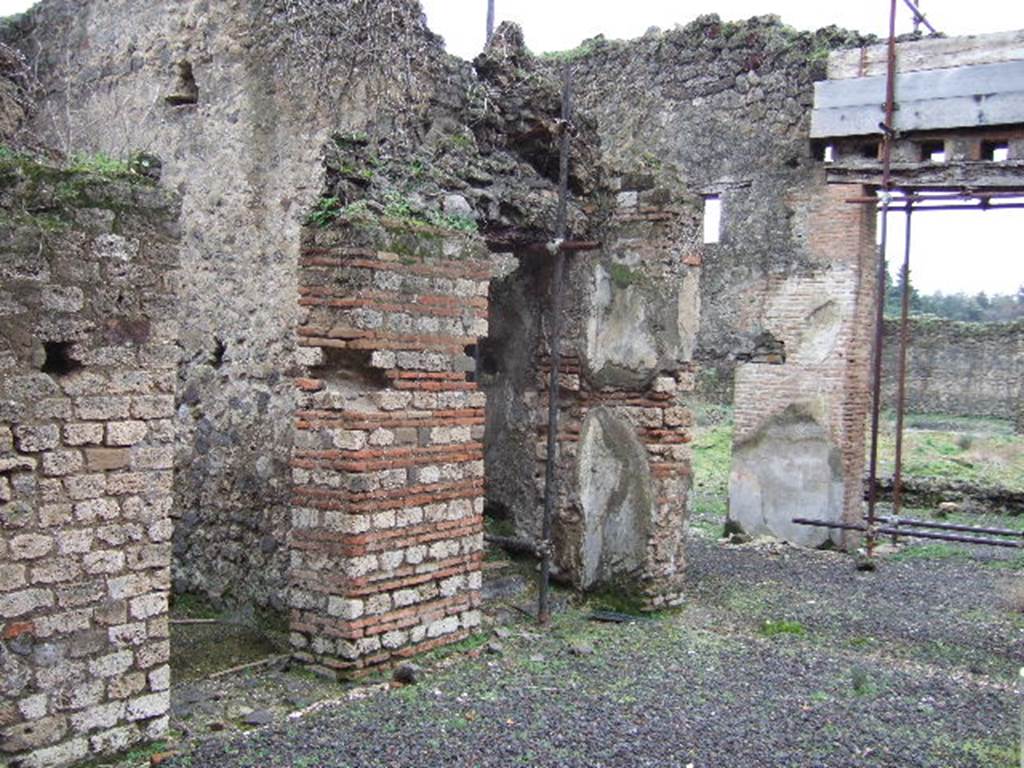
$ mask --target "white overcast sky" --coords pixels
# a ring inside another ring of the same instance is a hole
[[[539,52],[572,48],[585,39],[600,34],[612,39],[641,36],[651,25],[666,29],[706,13],[717,13],[728,21],[773,13],[794,27],[810,30],[833,24],[883,36],[888,28],[889,0],[609,0],[496,0],[498,20],[516,20],[524,29],[528,47]],[[915,217],[912,276],[920,291],[1012,293],[1024,282],[1024,260],[1021,253],[1024,236],[1024,210],[980,213],[932,213]],[[940,31],[953,36],[1024,28],[1024,3],[1019,0],[921,0],[920,8]],[[485,32],[486,0],[421,0],[431,28],[445,38],[449,52],[472,59],[482,47]],[[20,12],[34,4],[28,0],[0,0],[0,16]],[[902,228],[896,223],[891,253],[893,262],[902,258]],[[911,14],[900,0],[899,32],[911,30]]]

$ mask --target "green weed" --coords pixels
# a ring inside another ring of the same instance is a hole
[[[761,625],[758,632],[765,637],[772,637],[780,635],[791,635],[802,636],[808,634],[806,629],[800,622],[784,619],[780,620],[765,620]]]

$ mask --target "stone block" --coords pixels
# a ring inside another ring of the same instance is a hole
[[[107,421],[130,418],[131,412],[131,398],[127,396],[92,396],[78,398],[76,402],[78,417],[83,420],[94,421]]]
[[[150,420],[171,418],[174,414],[174,397],[170,395],[153,395],[151,396],[140,396],[132,398],[131,414],[134,419]]]
[[[14,427],[14,434],[18,450],[24,453],[38,453],[56,448],[60,445],[60,432],[58,427],[54,425],[36,426],[19,425]]]
[[[132,650],[123,650],[118,652],[95,659],[89,663],[89,672],[91,676],[107,678],[123,674],[132,668],[136,657]]]
[[[73,713],[70,717],[71,729],[77,733],[86,733],[100,729],[108,729],[116,725],[123,717],[125,710],[125,703],[121,701],[92,706],[82,711]]]
[[[80,738],[35,751],[19,760],[17,764],[18,768],[52,768],[56,766],[73,765],[87,757],[89,752],[89,742],[84,738]]]
[[[69,424],[64,426],[64,443],[71,446],[97,445],[102,443],[104,432],[104,425],[96,423],[81,423],[79,424]]]
[[[99,754],[114,754],[122,752],[142,740],[144,735],[134,726],[121,726],[102,732],[91,737],[90,744],[93,751]]]
[[[54,546],[54,540],[52,536],[33,534],[23,534],[12,538],[9,542],[9,557],[13,560],[29,560],[41,558],[50,552]]]
[[[48,476],[55,477],[61,477],[82,471],[83,465],[83,460],[80,452],[73,450],[62,450],[42,453],[42,463],[43,473]]]
[[[127,719],[132,721],[148,719],[165,715],[168,711],[170,706],[170,696],[169,691],[162,691],[132,699],[128,701],[125,715]]]
[[[125,558],[122,552],[115,550],[100,550],[102,551],[91,552],[86,555],[83,560],[83,565],[86,572],[93,575],[104,574],[114,574],[122,572],[125,566]]]
[[[328,615],[349,620],[360,618],[365,613],[365,605],[363,600],[342,598],[334,596],[330,596],[328,600]]]
[[[119,421],[109,423],[106,428],[106,445],[111,446],[133,446],[144,440],[148,431],[148,427],[145,421]]]
[[[168,597],[166,593],[160,592],[156,592],[138,597],[131,600],[129,604],[130,616],[135,619],[145,619],[166,613],[168,609]]]
[[[108,698],[115,700],[121,700],[142,692],[146,686],[146,676],[141,672],[130,672],[110,679],[107,688],[107,692]]]
[[[169,690],[171,685],[171,670],[170,666],[165,664],[151,671],[148,675],[149,687],[151,691],[157,692]]]
[[[127,448],[88,448],[84,451],[89,471],[98,472],[128,468],[131,463],[131,451]]]

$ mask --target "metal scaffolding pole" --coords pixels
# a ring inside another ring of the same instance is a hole
[[[907,352],[909,341],[910,268],[912,221],[912,206],[908,204],[906,212],[905,243],[903,264],[901,270],[902,279],[900,333],[899,339],[896,417],[895,456],[893,495],[893,511],[895,516],[899,516],[902,504],[902,467],[904,424],[904,416],[906,397]]]
[[[888,75],[886,89],[885,122],[880,126],[883,132],[882,158],[883,162],[881,241],[878,254],[875,317],[875,335],[872,378],[872,390],[873,394],[869,470],[868,522],[866,534],[867,557],[873,556],[876,539],[876,520],[878,463],[884,333],[885,286],[889,209],[891,203],[892,181],[891,169],[894,132],[892,128],[895,110],[896,34],[897,0],[890,0],[890,31],[888,49]]]

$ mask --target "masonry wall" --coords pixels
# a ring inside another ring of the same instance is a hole
[[[986,324],[945,321],[935,318],[911,318],[907,365],[906,411],[913,413],[939,413],[1015,420],[1020,412],[1024,378],[1024,322]],[[885,407],[894,408],[896,403],[900,333],[898,320],[887,320],[885,327],[885,351],[883,389]]]
[[[682,196],[689,196],[698,210],[704,196],[720,197],[724,221],[721,242],[704,252],[699,295],[701,316],[694,354],[697,370],[697,392],[701,399],[731,404],[736,361],[755,352],[760,335],[767,330],[771,282],[785,276],[805,274],[816,269],[805,242],[809,234],[797,228],[796,192],[821,189],[820,168],[808,137],[814,80],[824,78],[828,50],[860,43],[859,35],[832,27],[812,33],[795,31],[772,15],[729,23],[712,14],[671,30],[653,30],[640,39],[626,42],[597,39],[584,42],[574,63],[578,104],[598,120],[603,161],[622,172],[641,172]],[[699,244],[700,230],[690,233]]]
[[[870,402],[869,381],[875,257],[875,213],[871,207],[848,204],[847,199],[862,195],[862,189],[845,185],[825,185],[822,173],[820,190],[793,197],[798,229],[805,237],[806,254],[817,263],[809,274],[775,278],[769,282],[767,322],[772,343],[737,367],[729,519],[750,534],[770,534],[798,544],[817,546],[829,541],[843,546],[850,538],[839,531],[793,524],[793,517],[857,523],[861,516],[865,421]]]
[[[22,767],[58,765],[115,752],[166,733],[170,683],[167,605],[170,586],[172,477],[178,327],[173,296],[178,253],[177,201],[148,182],[122,175],[112,178],[55,170],[24,159],[0,160],[0,643],[0,764]]]
[[[304,371],[296,383],[299,392],[294,449],[290,584],[292,644],[299,658],[339,674],[347,674],[461,639],[479,625],[484,494],[483,435],[485,396],[475,384],[473,348],[487,332],[487,294],[491,271],[490,257],[478,237],[383,220],[379,223],[344,223],[305,231],[301,269],[299,342]]]
[[[174,500],[173,589],[207,595],[217,604],[258,604],[286,610],[287,541],[295,359],[300,228],[324,185],[323,151],[331,132],[380,132],[399,144],[429,121],[428,110],[466,90],[458,85],[469,65],[451,65],[439,41],[426,29],[417,3],[400,1],[355,4],[313,0],[155,0],[43,0],[2,34],[34,62],[41,96],[32,127],[42,142],[68,153],[102,153],[121,159],[140,149],[161,157],[164,186],[182,197],[182,264],[174,316],[181,321]],[[181,63],[188,63],[191,82],[182,76]]]
[[[697,321],[701,248],[684,248],[698,222],[691,202],[656,184],[652,176],[640,173],[607,179],[607,191],[594,205],[600,249],[567,255],[561,363],[557,471],[559,492],[553,524],[554,565],[559,577],[584,590],[609,589],[632,596],[650,609],[680,601],[685,561],[682,539],[691,483],[691,413],[687,404],[695,386],[692,357]],[[512,521],[519,537],[540,540],[547,456],[553,256],[522,253],[518,269],[492,286],[492,335],[486,344],[481,377],[489,397],[486,439],[489,504]]]

